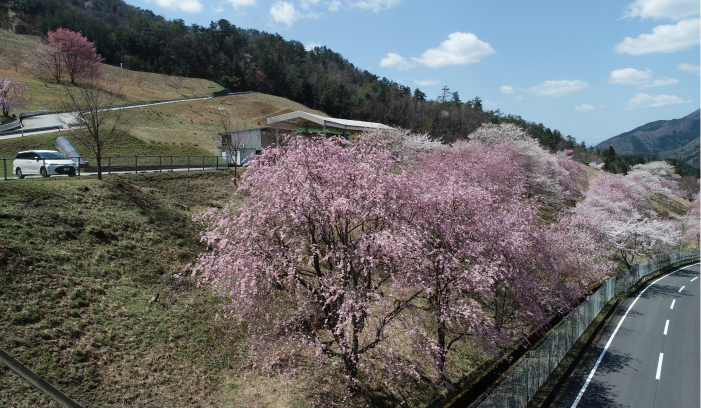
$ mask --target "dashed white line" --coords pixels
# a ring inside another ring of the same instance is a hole
[[[679,270],[679,269],[659,278],[654,281],[638,294],[638,295],[629,307],[619,322],[608,341],[604,347],[600,355],[571,407],[572,408],[576,408],[593,377],[604,356],[621,326],[627,315],[643,293],[653,285],[663,279]],[[656,379],[659,379],[660,376],[663,353],[661,353],[659,361]],[[669,309],[673,309],[676,299],[674,299]],[[697,264],[686,266],[688,267],[694,266]]]
[[[669,320],[667,320],[665,326],[663,334],[666,335],[667,335],[669,323]]]
[[[696,277],[692,279],[691,280],[692,283],[694,281],[699,278],[697,277]]]
[[[656,375],[656,379],[658,380],[660,379],[662,363],[663,361],[663,353],[660,353],[657,370]]]
[[[685,287],[686,286],[682,286],[679,290],[680,294],[682,291]]]
[[[677,271],[674,271],[657,279],[641,291],[629,307],[619,322],[602,351],[579,393],[571,407],[572,408],[576,408],[593,377],[609,347],[623,323],[623,322],[633,307],[639,299],[651,286]]]

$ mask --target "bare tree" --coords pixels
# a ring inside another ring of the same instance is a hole
[[[126,110],[119,108],[125,101],[121,93],[121,86],[115,89],[107,87],[94,78],[87,78],[74,86],[64,83],[65,97],[61,110],[72,112],[75,117],[83,126],[77,127],[68,126],[72,137],[91,150],[97,162],[98,179],[102,181],[102,160],[105,148],[111,145],[128,134],[130,127],[130,122]]]
[[[135,82],[136,82],[138,87],[141,88],[144,81],[148,80],[148,73],[145,72],[135,71],[131,73],[131,79]]]
[[[679,179],[678,184],[679,189],[682,197],[692,202],[694,194],[699,194],[699,179],[692,176],[684,175]]]
[[[60,83],[65,73],[65,66],[60,54],[53,46],[45,42],[43,42],[38,45],[29,49],[25,54],[23,60],[23,65],[30,69],[35,70],[44,75],[51,76],[55,79],[57,83]]]
[[[15,72],[18,72],[18,68],[23,62],[23,57],[21,53],[15,52],[8,52],[5,56],[9,64],[14,68]]]
[[[165,84],[166,82],[166,76],[160,74],[153,73],[149,75],[147,80],[152,84],[156,86],[160,86]]]
[[[239,154],[247,138],[246,132],[232,132],[234,127],[232,119],[224,109],[217,109],[216,112],[219,128],[223,130],[221,136],[221,143],[222,149],[228,150],[230,157],[233,157],[234,167],[234,183],[237,184],[237,170]]]
[[[182,86],[191,91],[191,95],[194,96],[194,92],[198,89],[198,85],[195,81],[191,80],[190,81],[186,81]]]
[[[171,76],[167,78],[167,84],[175,89],[176,93],[177,93],[179,88],[182,88],[185,81],[185,78],[181,76]]]

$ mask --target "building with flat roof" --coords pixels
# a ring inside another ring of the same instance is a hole
[[[217,148],[228,161],[240,165],[244,164],[252,155],[259,154],[262,149],[269,146],[280,145],[279,137],[281,133],[287,133],[296,132],[304,134],[317,133],[326,135],[340,135],[349,140],[353,140],[353,135],[362,132],[378,129],[391,129],[391,127],[378,123],[325,117],[301,111],[297,111],[272,117],[266,119],[266,127],[255,128],[219,133],[219,144]]]

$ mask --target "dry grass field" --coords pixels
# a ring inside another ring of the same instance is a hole
[[[215,154],[218,141],[217,134],[222,131],[218,122],[219,112],[231,119],[233,131],[264,126],[267,118],[299,110],[326,116],[322,112],[313,110],[284,98],[263,94],[241,94],[214,98],[206,100],[175,103],[135,109],[130,112],[134,125],[131,133],[140,139],[153,143],[196,146]]]
[[[266,118],[299,110],[326,116],[325,114],[284,98],[262,94],[243,94],[198,101],[182,102],[129,109],[129,116],[132,122],[131,135],[144,143],[121,143],[130,146],[132,150],[115,147],[111,149],[119,154],[138,155],[154,154],[173,155],[185,155],[217,154],[217,134],[222,131],[217,120],[220,114],[230,117],[234,130],[264,126]],[[101,70],[103,79],[108,86],[120,85],[123,98],[130,103],[168,100],[211,95],[215,91],[222,89],[218,84],[207,80],[188,78],[176,89],[171,85],[170,76],[132,71],[104,64]],[[21,64],[23,54],[28,48],[10,41],[33,45],[39,42],[39,37],[20,35],[0,29],[0,77],[11,77],[27,85],[28,108],[18,109],[12,113],[44,109],[55,109],[66,93],[61,85],[51,78],[42,77]],[[22,144],[25,149],[54,148],[46,136],[26,137]],[[0,140],[0,151],[3,157],[14,157],[14,145]]]
[[[222,87],[213,82],[201,79],[187,78],[177,90],[169,84],[169,76],[157,74],[132,71],[107,65],[102,65],[102,78],[106,83],[121,86],[121,91],[126,100],[132,102],[143,102],[165,100],[210,95]],[[39,38],[35,36],[20,35],[4,30],[0,30],[0,77],[11,77],[27,85],[27,92],[29,107],[25,109],[19,109],[13,113],[18,113],[26,110],[51,109],[61,98],[64,92],[62,86],[53,79],[40,76],[28,68],[22,65],[23,55],[29,48],[9,41],[14,41],[29,45],[35,45],[39,42]]]
[[[230,171],[116,176],[104,180],[56,178],[0,183],[0,309],[0,347],[85,406],[142,407],[306,407],[305,388],[300,380],[288,381],[255,373],[248,358],[245,328],[214,316],[220,311],[220,301],[189,279],[174,279],[204,248],[199,242],[200,225],[192,220],[192,215],[208,207],[221,207],[231,199],[233,187]],[[55,404],[0,362],[0,407],[51,407]]]

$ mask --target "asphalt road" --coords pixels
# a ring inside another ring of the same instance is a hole
[[[611,407],[633,407],[638,408],[655,407],[696,408],[701,406],[701,345],[700,328],[701,316],[699,263],[679,269],[652,281],[644,288],[626,300],[608,326],[590,357],[557,404],[560,407],[600,408]]]

